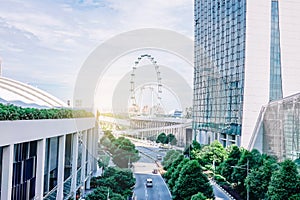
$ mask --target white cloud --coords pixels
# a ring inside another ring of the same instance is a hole
[[[160,0],[145,1],[143,0],[83,0],[77,1],[69,0],[65,1],[61,0],[49,0],[41,1],[29,0],[25,2],[16,0],[10,0],[1,2],[0,11],[0,41],[1,45],[0,54],[4,62],[3,66],[5,74],[25,82],[34,82],[48,88],[47,81],[55,82],[61,84],[73,83],[75,79],[76,73],[90,52],[102,42],[119,33],[135,29],[148,27],[155,28],[165,28],[181,32],[189,36],[193,36],[193,0],[174,0],[170,1]],[[60,96],[64,92],[57,90],[52,94],[63,99],[70,98],[65,96]],[[31,71],[35,73],[25,73]]]

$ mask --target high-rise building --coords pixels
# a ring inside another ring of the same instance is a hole
[[[225,146],[232,144],[247,147],[262,107],[272,101],[281,99],[285,96],[298,92],[300,81],[296,74],[300,75],[300,70],[296,67],[300,60],[297,56],[297,48],[300,44],[300,24],[295,19],[299,16],[298,11],[300,4],[294,1],[264,0],[195,0],[195,57],[193,115],[193,129],[196,139],[202,143],[209,143],[214,140],[219,140]]]

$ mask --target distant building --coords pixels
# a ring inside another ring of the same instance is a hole
[[[298,66],[300,62],[297,49],[300,45],[300,23],[298,22],[300,3],[295,1],[259,0],[223,0],[219,1],[201,0],[195,0],[195,62],[194,81],[193,134],[200,143],[209,143],[217,139],[225,146],[235,144],[248,148],[262,106],[268,103],[298,92],[300,83],[300,70]]]

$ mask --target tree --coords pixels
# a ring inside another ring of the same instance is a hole
[[[110,188],[110,190],[114,193],[122,195],[124,197],[128,197],[132,195],[132,193],[131,188],[134,186],[135,182],[135,178],[133,177],[133,173],[129,170],[125,169],[121,169],[110,167],[108,167],[105,171],[103,176],[100,176],[96,178],[92,178],[91,183],[94,186],[98,188],[101,187],[105,187]],[[107,195],[107,190],[106,193]]]
[[[159,143],[166,144],[167,138],[166,134],[164,133],[160,133],[157,138],[156,141],[156,143]]]
[[[239,160],[241,156],[241,152],[239,148],[235,145],[233,145],[230,147],[230,151],[227,159],[222,162],[217,169],[218,173],[219,173],[224,177],[225,177],[227,181],[232,182],[232,180],[231,176],[233,172],[234,168],[231,166],[235,166],[237,165]]]
[[[129,162],[135,162],[140,159],[138,150],[136,150],[135,146],[130,140],[123,137],[119,137],[119,138],[114,140],[112,143],[112,147],[110,150],[110,151],[113,155],[113,161],[118,167],[123,168],[127,168]]]
[[[287,200],[299,200],[300,198],[300,193],[296,194],[295,194],[288,198],[290,199]]]
[[[107,168],[109,164],[110,158],[108,155],[99,155],[98,163],[98,167],[100,168],[103,167],[103,169]]]
[[[204,193],[199,192],[198,193],[192,196],[191,199],[192,200],[207,200],[207,197],[202,194]]]
[[[203,166],[208,165],[212,165],[214,162],[216,166],[217,166],[227,158],[228,154],[224,147],[222,145],[219,141],[216,140],[209,145],[210,146],[205,146],[195,155],[195,159],[199,160],[200,164]]]
[[[173,145],[176,145],[177,144],[177,140],[175,136],[176,135],[174,135],[171,133],[167,135],[166,143],[165,144],[171,143],[169,144]]]
[[[199,164],[196,160],[190,160],[185,164],[180,173],[178,180],[176,180],[175,186],[173,190],[173,195],[175,200],[190,200],[193,195],[198,193],[199,192],[204,193],[202,194],[209,198],[214,198],[213,191],[212,186],[211,186],[207,177],[204,173],[203,175],[201,168]]]
[[[120,194],[126,197],[131,196],[132,192],[131,193],[131,189],[135,184],[135,178],[133,177],[133,173],[129,170],[118,170],[116,174],[115,174],[113,178],[115,183],[117,183],[117,186],[113,188],[113,192]]]
[[[278,166],[275,159],[271,157],[266,157],[263,161],[263,165],[256,169],[251,170],[250,174],[246,177],[245,184],[248,190],[251,191],[250,195],[250,199],[265,199],[266,194],[268,190],[269,183],[271,179],[272,173],[278,169]]]
[[[270,200],[285,199],[287,199],[292,196],[300,193],[300,178],[297,169],[296,164],[290,160],[286,160],[280,164],[280,169],[273,173],[268,189],[267,195]]]
[[[177,159],[172,162],[170,167],[167,168],[167,172],[163,175],[166,180],[167,183],[169,179],[170,179],[172,175],[175,171],[177,167],[182,161],[184,158],[184,156],[182,155],[177,156]]]
[[[168,151],[164,157],[164,159],[162,163],[162,166],[163,164],[165,170],[167,170],[172,164],[174,160],[176,160],[181,153],[179,151],[175,150],[171,150],[169,151]]]
[[[110,148],[111,146],[111,142],[107,136],[103,136],[100,140],[100,144],[107,148]]]
[[[237,184],[235,189],[237,190],[242,197],[246,197],[247,190],[246,189],[245,184],[245,180],[247,176],[247,164],[248,166],[248,172],[252,169],[258,168],[261,164],[262,162],[262,158],[260,154],[257,150],[252,150],[251,152],[246,150],[242,150],[242,154],[238,162],[238,163],[234,168],[232,176],[232,181]]]
[[[195,140],[193,140],[193,142],[185,148],[184,152],[182,153],[185,155],[191,158],[192,159],[194,159],[193,155],[190,155],[193,150],[201,150],[201,146],[200,143],[199,143]]]
[[[170,189],[170,191],[173,191],[173,188],[175,185],[176,180],[179,178],[181,170],[184,166],[189,160],[190,159],[184,158],[183,159],[179,164],[180,165],[174,166],[174,173],[171,174],[171,178],[168,181],[168,185]]]
[[[126,199],[119,194],[112,192],[112,190],[111,190],[107,187],[99,187],[97,188],[90,194],[85,198],[88,200],[107,200],[108,195],[111,200],[124,200]]]

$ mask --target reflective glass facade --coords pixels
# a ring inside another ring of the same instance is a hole
[[[278,2],[277,0],[273,0],[272,2],[271,9],[271,39],[270,60],[270,89],[269,100],[271,101],[275,100],[282,99],[283,96],[282,91],[282,86],[281,65],[281,59],[280,42],[280,38],[279,17],[279,13]]]
[[[55,138],[50,138],[46,139],[45,159],[44,178],[44,194],[47,195],[50,191],[55,189],[57,185],[57,175],[58,159],[57,159],[59,155],[58,154],[59,146],[58,141],[59,143],[59,138],[57,137],[53,137]]]
[[[241,130],[243,111],[244,76],[245,62],[246,18],[246,0],[222,0],[218,1],[204,0],[195,0],[195,58],[194,81],[193,114],[193,131],[198,130],[204,132],[221,133],[221,135],[241,135]]]
[[[300,157],[300,94],[298,94],[293,96],[271,103],[266,107],[266,109],[263,120],[263,152],[268,154],[277,156],[281,160],[288,159],[295,159]]]
[[[37,142],[35,141],[31,141],[33,142],[29,142],[17,144],[14,145],[14,156],[13,171],[12,190],[12,194],[11,199],[14,200],[18,200],[20,199],[25,200],[34,199],[35,195],[36,169],[37,153],[36,155],[37,147]]]

